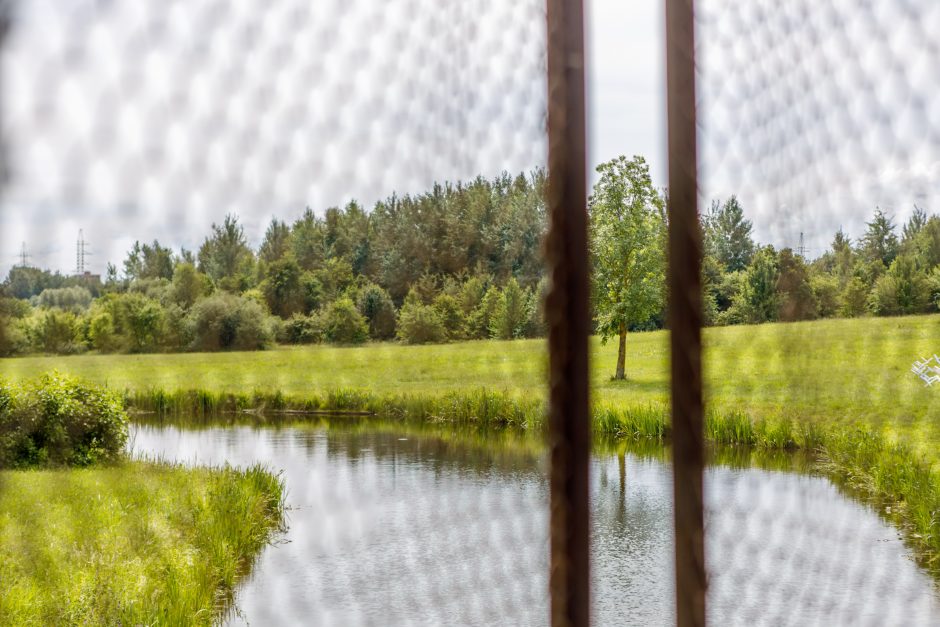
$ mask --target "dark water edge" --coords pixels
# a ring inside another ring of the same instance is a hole
[[[264,463],[283,472],[288,485],[289,528],[281,544],[267,548],[238,594],[230,624],[290,624],[312,615],[315,624],[545,624],[547,616],[547,490],[543,448],[537,438],[503,430],[465,432],[442,424],[420,429],[339,419],[275,426],[136,426],[133,451],[191,463]],[[715,463],[707,472],[710,614],[713,624],[858,624],[936,624],[940,619],[936,590],[891,526],[822,477],[811,475],[814,461],[806,455],[724,448],[711,452]],[[659,442],[598,441],[592,464],[594,607],[596,624],[666,624],[672,621],[671,480],[667,449]]]

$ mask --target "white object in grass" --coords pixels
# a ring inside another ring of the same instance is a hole
[[[935,383],[940,382],[940,358],[935,353],[932,357],[915,361],[912,367],[911,371],[923,380],[928,387]]]

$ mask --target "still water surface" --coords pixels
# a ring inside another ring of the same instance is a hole
[[[266,548],[237,594],[237,610],[227,620],[232,625],[538,625],[547,624],[547,484],[543,457],[535,453],[391,432],[319,427],[221,427],[196,430],[138,425],[132,437],[134,453],[190,463],[247,465],[260,462],[285,474],[289,528],[276,545]],[[706,475],[708,561],[710,578],[709,613],[713,625],[859,624],[940,625],[940,596],[933,581],[914,564],[897,533],[867,507],[848,498],[823,478],[785,472],[715,466]],[[595,625],[659,625],[672,623],[671,471],[668,463],[645,456],[595,455],[591,475],[593,542],[592,558]]]

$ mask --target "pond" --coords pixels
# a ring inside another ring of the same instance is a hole
[[[246,465],[259,462],[284,473],[288,492],[288,529],[276,544],[265,549],[239,590],[226,624],[411,625],[543,625],[547,623],[547,482],[544,455],[536,448],[496,446],[389,429],[304,425],[285,427],[225,426],[196,429],[137,425],[132,433],[133,452],[186,463]],[[940,624],[940,596],[932,579],[916,566],[896,531],[866,506],[850,499],[824,478],[791,472],[715,465],[706,470],[709,615],[713,624]],[[658,625],[673,622],[672,575],[671,470],[663,455],[598,453],[593,457],[591,473],[594,624],[602,625]]]

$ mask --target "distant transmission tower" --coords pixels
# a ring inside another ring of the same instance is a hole
[[[798,249],[798,255],[804,258],[806,257],[806,248],[804,242],[804,233],[800,232],[799,244]]]
[[[20,266],[25,268],[29,266],[29,256],[27,250],[26,242],[24,241],[22,244],[20,256]]]
[[[87,245],[84,239],[83,230],[80,229],[76,246],[76,272],[78,275],[82,275],[86,272],[85,259],[87,253],[86,249]]]

